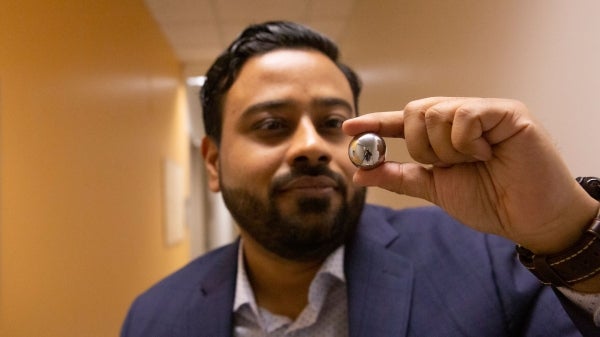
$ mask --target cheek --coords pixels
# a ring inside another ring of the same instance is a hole
[[[263,149],[238,143],[236,144],[222,144],[222,146],[228,146],[221,160],[221,178],[224,183],[231,187],[238,187],[252,185],[259,187],[263,186],[269,186],[273,176],[280,166],[281,162],[281,156],[277,154],[276,149]]]
[[[347,154],[347,148],[339,158],[339,164],[343,173],[346,177],[348,186],[351,190],[355,191],[360,186],[353,184],[353,178],[354,174],[358,171],[358,168],[352,163]]]
[[[339,173],[343,175],[347,185],[350,193],[349,197],[360,187],[353,183],[353,175],[357,172],[358,168],[354,165],[353,165],[345,151],[340,155],[336,155],[335,158],[336,166],[338,167]]]
[[[351,161],[347,153],[348,153],[347,145],[345,143],[344,146],[340,146],[336,148],[335,153],[335,160],[339,166],[345,176],[351,181],[354,174],[358,169]]]

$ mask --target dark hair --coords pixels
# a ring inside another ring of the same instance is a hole
[[[279,21],[272,21],[261,24],[252,25],[245,29],[235,41],[220,55],[209,69],[206,75],[207,78],[200,93],[205,131],[216,143],[220,145],[222,125],[222,106],[225,95],[237,78],[242,67],[249,58],[266,53],[273,50],[286,48],[311,49],[321,52],[334,62],[347,78],[353,94],[355,109],[358,110],[358,99],[361,88],[360,80],[354,71],[347,66],[339,62],[339,52],[335,43],[325,36],[305,26],[291,22]]]

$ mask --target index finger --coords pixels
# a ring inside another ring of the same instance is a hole
[[[376,112],[370,113],[354,118],[345,121],[342,126],[342,130],[349,136],[354,136],[361,133],[370,132],[376,133],[383,137],[389,137],[404,138],[404,111],[388,111],[386,112]]]

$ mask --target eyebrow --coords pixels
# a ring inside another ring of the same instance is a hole
[[[242,113],[242,117],[246,117],[266,110],[277,110],[288,107],[291,107],[297,104],[294,100],[288,99],[279,99],[277,100],[271,100],[257,103],[252,105],[245,109]],[[315,98],[311,103],[311,107],[318,108],[340,106],[347,110],[351,114],[355,112],[351,104],[347,101],[343,99],[334,97]]]
[[[276,110],[293,105],[293,101],[289,100],[282,99],[280,100],[271,100],[257,103],[250,106],[243,111],[241,117],[245,117],[267,110]]]
[[[354,113],[354,110],[351,104],[347,101],[343,99],[334,97],[326,97],[322,98],[317,98],[317,99],[313,101],[312,105],[315,107],[330,107],[339,106],[343,107],[351,113]]]

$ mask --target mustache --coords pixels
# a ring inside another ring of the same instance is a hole
[[[331,170],[328,166],[322,165],[316,166],[301,166],[293,167],[290,172],[274,178],[271,184],[270,191],[272,195],[281,190],[284,186],[298,178],[305,176],[315,177],[318,176],[325,176],[335,181],[337,188],[342,191],[346,190],[347,185],[342,175]]]

